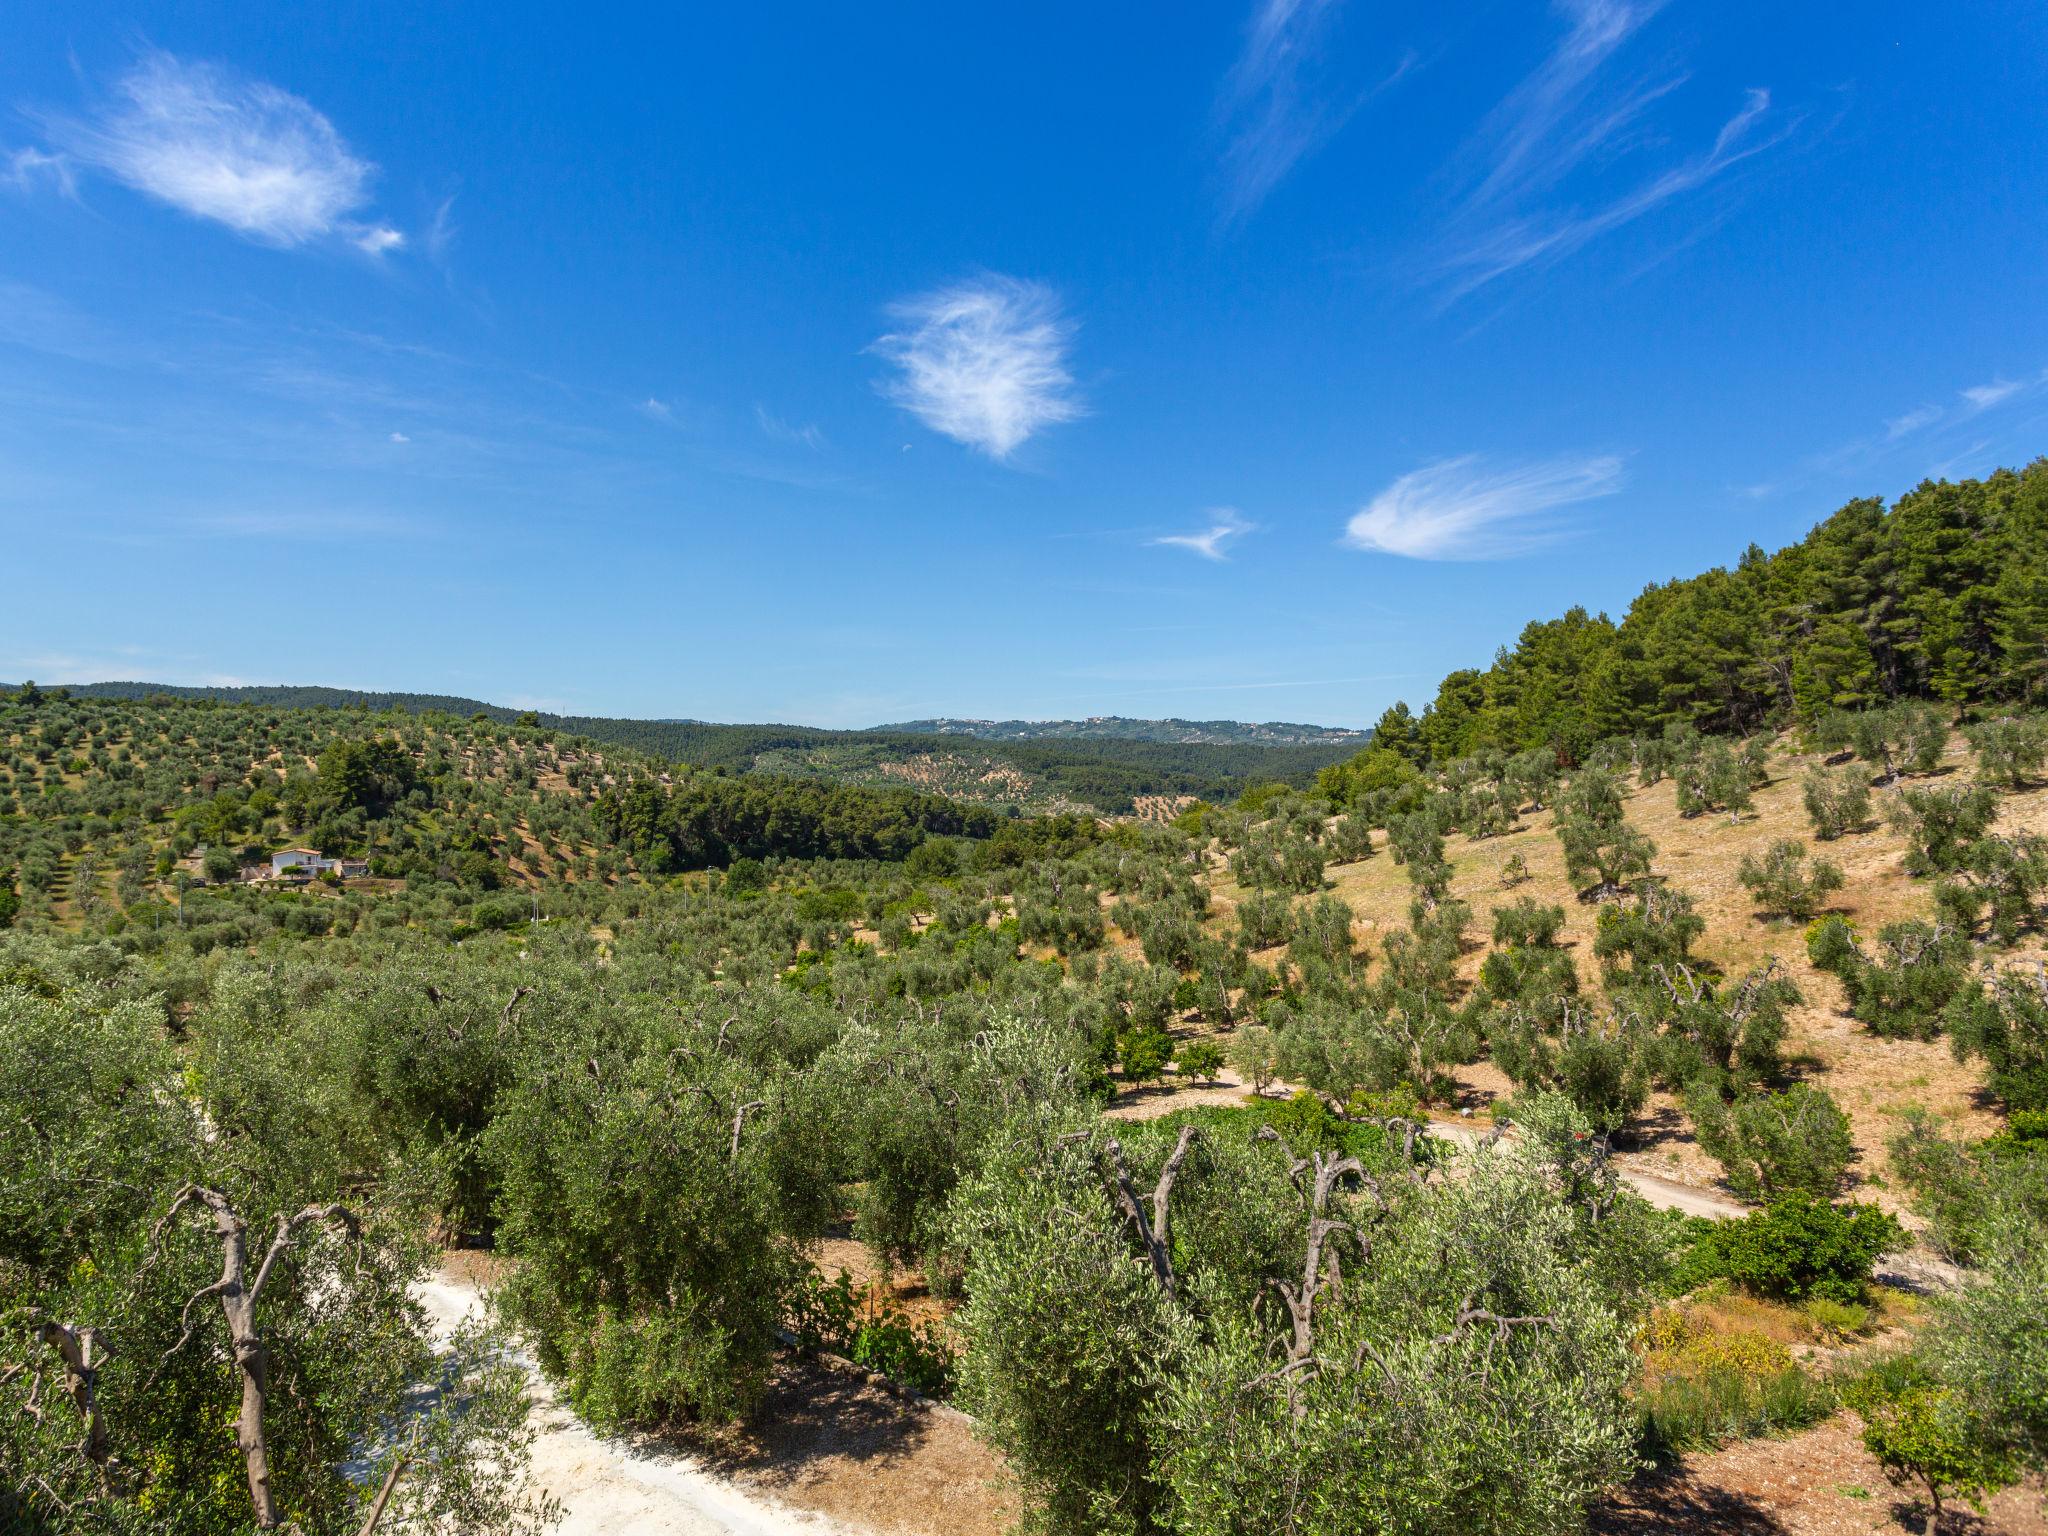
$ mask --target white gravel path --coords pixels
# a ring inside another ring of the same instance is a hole
[[[550,1530],[557,1536],[809,1536],[871,1536],[866,1528],[790,1508],[705,1469],[691,1457],[596,1435],[559,1401],[532,1361],[522,1355],[532,1386],[535,1438],[530,1465],[533,1488],[559,1502],[563,1515]],[[441,1337],[482,1311],[483,1299],[476,1287],[445,1275],[422,1282],[414,1291]]]

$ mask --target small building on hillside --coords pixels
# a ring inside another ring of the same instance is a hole
[[[344,880],[366,878],[369,872],[367,860],[348,857],[328,858],[318,850],[302,847],[279,850],[270,856],[268,876],[272,879],[302,881],[330,873]]]

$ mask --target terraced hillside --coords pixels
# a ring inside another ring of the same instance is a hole
[[[873,790],[755,774],[742,781],[552,729],[428,712],[298,709],[163,698],[132,701],[48,691],[0,701],[0,917],[110,934],[132,925],[184,927],[201,943],[249,943],[269,932],[322,933],[373,923],[506,926],[549,898],[567,900],[578,886],[724,866],[741,857],[901,857],[928,833],[987,837],[999,824],[992,813],[901,785]],[[355,879],[276,880],[270,860],[290,848],[360,863]]]

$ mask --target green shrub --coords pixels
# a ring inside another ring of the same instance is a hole
[[[1850,1013],[1882,1037],[1931,1039],[1941,1031],[1944,1011],[1969,986],[1972,949],[1969,939],[1949,924],[1911,921],[1888,925],[1878,933],[1874,954],[1865,950],[1854,927],[1839,916],[1829,916],[1810,926],[1806,934],[1809,957],[1817,969],[1834,974],[1844,987]]]
[[[1985,1497],[2014,1481],[2019,1471],[2012,1455],[1982,1434],[1960,1399],[1928,1374],[1910,1366],[1868,1374],[1845,1390],[1845,1401],[1864,1419],[1863,1445],[1881,1463],[1894,1486],[1916,1486],[1925,1493],[1930,1509],[1927,1531],[1938,1530],[1946,1498],[1960,1497],[1981,1514]]]
[[[1693,1284],[1724,1277],[1759,1295],[1778,1300],[1802,1301],[1813,1296],[1844,1303],[1860,1302],[1866,1291],[1876,1256],[1905,1242],[1906,1235],[1893,1218],[1871,1205],[1835,1205],[1796,1193],[1744,1218],[1718,1224],[1703,1231],[1680,1267],[1683,1280]]]
[[[1319,1094],[1303,1089],[1296,1092],[1270,1112],[1269,1122],[1296,1156],[1304,1157],[1316,1151],[1333,1149],[1340,1144],[1342,1127]]]
[[[1998,814],[1998,797],[1984,785],[1950,786],[1903,788],[1888,802],[1887,818],[1909,842],[1905,867],[1915,875],[1947,873],[1963,868],[1970,850],[1990,829]]]
[[[1623,1128],[1647,1103],[1651,1085],[1650,1062],[1655,1036],[1636,1015],[1626,1009],[1598,1010],[1562,997],[1543,1009],[1519,1007],[1496,1021],[1491,1033],[1494,1060],[1519,1089],[1555,1092],[1570,1100],[1600,1133],[1610,1134]]]
[[[1642,1353],[1642,1378],[1636,1396],[1640,1445],[1654,1457],[1712,1448],[1734,1440],[1796,1431],[1824,1419],[1836,1407],[1831,1385],[1797,1366],[1784,1345],[1753,1330],[1724,1331],[1713,1317],[1701,1317],[1683,1306],[1660,1308],[1645,1325],[1637,1343]]]
[[[2023,788],[2031,777],[2039,773],[2048,754],[2048,719],[2037,716],[2023,719],[2004,718],[1985,722],[1967,729],[1964,734],[1975,754],[1980,775],[1985,779],[2015,790]]]
[[[471,913],[471,925],[480,930],[507,930],[525,921],[529,914],[528,904],[515,898],[499,898],[478,903]]]
[[[1602,907],[1597,917],[1594,953],[1606,978],[1646,978],[1659,964],[1669,968],[1693,962],[1692,945],[1704,934],[1706,925],[1689,894],[1662,884],[1643,882],[1629,901],[1611,903]]]
[[[2037,962],[2031,972],[2015,968],[2000,972],[1988,986],[1959,994],[1951,1004],[1947,1017],[1957,1058],[1977,1055],[1988,1063],[1991,1089],[2017,1113],[2048,1111],[2048,968]]]
[[[1711,1449],[1741,1439],[1789,1434],[1822,1422],[1835,1411],[1836,1399],[1828,1384],[1796,1365],[1760,1377],[1725,1367],[1659,1378],[1638,1393],[1639,1442],[1646,1455],[1659,1458],[1682,1452]]]
[[[1254,1023],[1243,1026],[1232,1039],[1228,1049],[1229,1060],[1242,1079],[1251,1084],[1255,1092],[1261,1093],[1278,1074],[1278,1042],[1271,1028],[1263,1024]]]
[[[792,1294],[789,1327],[800,1350],[832,1352],[929,1397],[945,1397],[953,1381],[954,1351],[940,1329],[931,1323],[913,1323],[901,1309],[879,1296],[857,1297],[850,1274],[844,1270],[828,1282],[813,1266],[799,1281]]]
[[[1118,1062],[1126,1082],[1137,1085],[1160,1080],[1172,1055],[1172,1038],[1162,1029],[1153,1026],[1125,1031],[1118,1043]]]
[[[1870,1327],[1872,1311],[1867,1305],[1841,1302],[1817,1295],[1808,1299],[1800,1309],[1813,1326],[1824,1337],[1839,1341],[1861,1334]]]
[[[1718,739],[1704,743],[1690,759],[1677,765],[1674,774],[1679,814],[1690,817],[1717,810],[1727,812],[1732,820],[1753,809],[1752,789],[1755,777],[1750,761]]]

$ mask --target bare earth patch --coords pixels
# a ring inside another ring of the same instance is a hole
[[[864,1373],[830,1361],[786,1360],[778,1365],[756,1426],[710,1459],[713,1468],[788,1505],[893,1536],[996,1536],[1014,1522],[1019,1510],[1001,1488],[1002,1464],[962,1415],[930,1405],[914,1404],[868,1381]]]
[[[1815,1428],[1787,1438],[1746,1441],[1715,1452],[1687,1456],[1674,1466],[1647,1473],[1606,1501],[1591,1524],[1595,1536],[1633,1536],[1637,1533],[1663,1533],[1667,1536],[1894,1536],[1903,1529],[1918,1531],[1921,1514],[1906,1494],[1887,1483],[1880,1465],[1861,1446],[1859,1421],[1845,1412]],[[1942,1536],[2045,1536],[2040,1489],[2010,1489],[1989,1501],[1984,1518],[1960,1506],[1946,1513]]]

